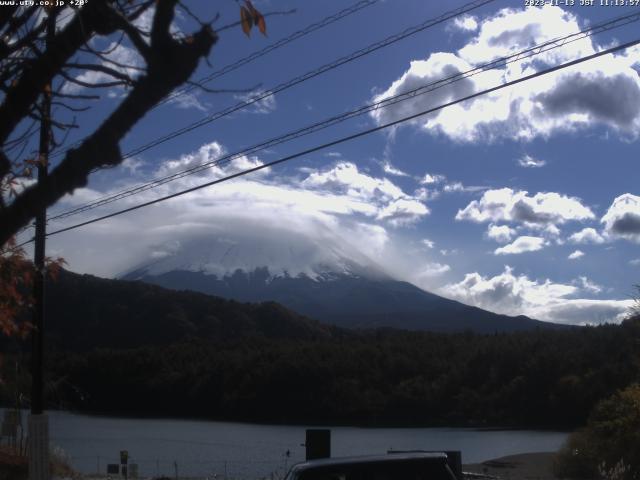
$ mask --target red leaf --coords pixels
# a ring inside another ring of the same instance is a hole
[[[263,15],[257,11],[256,10],[256,15],[254,15],[254,21],[258,28],[261,33],[265,36],[266,36],[266,23]]]
[[[250,32],[252,25],[252,17],[249,11],[246,7],[241,7],[241,23],[242,29],[245,34],[245,35],[250,36]]]
[[[246,7],[252,18],[254,25],[258,27],[261,33],[266,36],[266,23],[264,17],[252,4],[251,0],[245,0]]]

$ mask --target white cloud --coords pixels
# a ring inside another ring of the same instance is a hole
[[[500,139],[530,140],[537,137],[546,138],[553,134],[572,132],[597,124],[616,130],[621,136],[633,138],[640,134],[640,79],[633,67],[637,62],[637,55],[623,54],[605,56],[537,78],[534,82],[528,82],[497,91],[415,119],[411,123],[432,134],[441,134],[460,142],[494,141]],[[545,6],[544,8],[504,9],[482,23],[476,35],[457,52],[435,52],[425,60],[412,61],[406,72],[374,99],[380,101],[471,69],[475,66],[580,30],[578,17],[559,7]],[[445,103],[477,92],[595,52],[601,49],[592,38],[586,38],[501,68],[494,68],[392,106],[374,111],[371,115],[380,124],[418,113]]]
[[[355,164],[349,162],[341,161],[331,168],[321,171],[311,173],[307,178],[302,181],[302,186],[306,188],[339,193],[364,203],[370,208],[369,213],[363,213],[374,216],[379,220],[383,220],[394,226],[401,226],[415,223],[430,212],[429,208],[419,198],[408,194],[392,182],[386,178],[377,178],[361,172]]]
[[[390,97],[414,90],[442,79],[457,74],[470,68],[470,64],[450,53],[434,53],[426,60],[412,61],[409,69],[401,78],[397,80],[385,91],[374,98],[373,102],[380,102]],[[435,107],[452,100],[466,96],[474,92],[476,88],[474,79],[463,79],[450,85],[425,94],[414,97],[410,100],[399,102],[391,106],[374,110],[371,114],[380,125]],[[431,124],[438,121],[444,111],[427,116],[426,118],[413,121],[414,124],[421,125],[427,130],[432,129]],[[458,104],[451,108],[459,118],[459,122],[464,122],[461,118],[465,113]]]
[[[602,300],[578,298],[569,298],[580,293],[581,289],[590,290],[580,281],[581,287],[553,282],[548,279],[541,281],[529,279],[526,275],[515,275],[510,267],[506,267],[503,273],[492,277],[486,277],[476,272],[467,274],[461,282],[447,285],[439,291],[444,295],[463,302],[503,314],[514,315],[523,314],[536,319],[571,324],[596,324],[608,322],[619,322],[623,320],[632,304],[633,300]],[[587,280],[588,285],[593,285]]]
[[[579,250],[576,250],[572,252],[567,258],[571,260],[579,259],[585,255],[583,251]]]
[[[383,165],[383,171],[388,174],[391,175],[403,177],[407,177],[411,175],[401,170],[396,168],[389,162],[384,162]]]
[[[511,228],[505,224],[500,226],[491,224],[488,228],[487,233],[487,237],[494,240],[499,243],[505,243],[509,242],[516,233],[516,230]]]
[[[525,48],[569,34],[579,32],[580,28],[576,16],[564,9],[547,5],[542,8],[502,9],[493,16],[483,21],[477,35],[459,51],[461,57],[472,62],[485,62],[512,54]],[[573,56],[593,53],[591,41],[587,39],[572,44],[565,50],[552,51],[545,54],[544,58],[555,56],[565,59]]]
[[[633,300],[608,300],[586,299],[568,299],[566,300],[559,300],[534,309],[540,319],[559,322],[578,325],[612,323],[619,323],[626,318],[633,304]]]
[[[209,111],[210,106],[206,103],[202,102],[199,98],[197,94],[189,93],[182,91],[169,97],[168,98],[168,103],[173,105],[180,109],[189,109],[193,108],[200,111],[205,113]]]
[[[599,285],[593,282],[583,275],[578,278],[578,282],[584,291],[597,294],[602,292],[603,288]]]
[[[121,272],[151,255],[156,259],[167,255],[169,242],[178,242],[184,250],[192,239],[237,234],[241,238],[291,232],[299,237],[325,239],[331,244],[357,245],[356,250],[383,263],[389,272],[403,278],[416,267],[415,260],[403,260],[402,255],[393,253],[386,228],[412,224],[429,213],[428,208],[385,178],[378,178],[359,171],[354,164],[344,161],[320,171],[314,170],[291,177],[274,175],[268,171],[260,175],[247,176],[175,198],[157,207],[150,207],[85,227],[77,235],[55,237],[52,241],[74,270],[110,276]],[[179,178],[171,183],[123,200],[117,205],[118,209],[199,185],[207,181],[262,164],[257,157],[240,157],[232,162]],[[171,175],[208,161],[215,161],[225,154],[225,148],[217,142],[211,142],[190,153],[174,159],[165,160],[156,170],[157,175]],[[131,186],[111,183],[111,192],[82,188],[62,200],[57,207],[64,210]],[[55,224],[59,227],[87,219],[91,216],[79,216]],[[117,207],[115,203],[103,208],[99,213],[108,213]],[[109,256],[101,255],[102,250],[110,252]],[[101,175],[114,175],[106,171]]]
[[[417,277],[422,278],[429,277],[433,277],[441,275],[451,270],[450,266],[446,264],[443,264],[435,262],[433,263],[428,263],[425,267],[421,269],[417,276]]]
[[[581,230],[573,234],[569,238],[569,242],[577,244],[601,244],[605,242],[604,238],[593,228],[589,227]]]
[[[477,30],[478,26],[478,22],[477,22],[476,18],[470,15],[463,15],[463,16],[455,18],[453,22],[453,27],[459,30],[466,31],[473,31]]]
[[[398,199],[405,196],[404,192],[397,186],[389,180],[385,178],[376,178],[361,172],[354,163],[342,161],[338,163],[333,167],[320,171],[312,173],[302,182],[302,186],[313,188],[319,188],[327,190],[343,192],[351,196],[369,200],[376,198],[386,201]]]
[[[445,185],[443,189],[444,192],[463,192],[466,190],[465,189],[464,185],[460,182],[456,182]]]
[[[627,193],[617,197],[609,208],[606,214],[602,217],[601,221],[604,225],[605,234],[612,238],[623,238],[640,244],[640,196]]]
[[[429,214],[430,210],[422,202],[415,200],[402,198],[393,201],[383,208],[377,215],[377,219],[382,220],[387,220],[391,225],[396,226],[410,225],[416,222],[422,217]]]
[[[237,94],[233,96],[238,100],[244,103],[254,101],[251,105],[243,109],[242,111],[251,113],[262,114],[269,114],[276,110],[277,106],[275,95],[269,95],[261,98],[266,92],[262,90],[256,90],[246,94]]]
[[[203,179],[211,180],[221,178],[239,172],[263,165],[263,162],[254,156],[250,157],[242,156],[231,159],[226,159],[222,160],[228,153],[222,145],[215,141],[210,143],[203,145],[197,150],[181,156],[175,160],[168,160],[162,163],[157,169],[155,173],[157,178],[172,176],[182,177],[184,171],[190,172],[189,176],[200,181]],[[267,167],[252,174],[257,177],[262,177],[269,174],[271,169]],[[203,167],[206,163],[209,167]]]
[[[102,66],[110,68],[133,79],[137,78],[141,73],[140,68],[144,63],[143,59],[135,49],[114,41],[104,49],[108,52],[103,56],[106,58],[98,63]],[[84,83],[92,84],[119,81],[105,72],[93,70],[84,70],[73,78]],[[86,88],[86,87],[66,81],[61,92],[68,94],[77,94]]]
[[[136,175],[139,171],[145,164],[144,160],[134,157],[128,157],[123,160],[120,166],[126,170],[127,170],[130,175]]]
[[[495,255],[516,254],[541,250],[547,244],[545,239],[540,237],[526,236],[519,236],[514,242],[503,247],[497,248],[494,253]]]
[[[429,239],[425,238],[421,240],[421,243],[430,249],[434,248],[435,244],[435,242]]]
[[[583,205],[579,199],[552,192],[546,193],[542,192],[530,197],[526,191],[515,191],[509,188],[485,191],[480,200],[474,200],[456,214],[456,220],[466,220],[480,223],[481,222],[492,221],[519,222],[531,225],[561,224],[571,220],[578,221],[596,218],[593,213],[588,207]]]
[[[527,154],[519,158],[518,163],[521,167],[528,168],[538,168],[542,167],[546,165],[546,161],[539,159],[534,158]]]
[[[640,266],[640,258],[636,258],[629,261],[629,264],[633,266]]]
[[[0,190],[2,195],[2,199],[5,204],[11,204],[15,199],[21,193],[28,188],[36,184],[37,180],[34,178],[22,177],[18,177],[11,180],[11,184],[7,184],[3,178],[2,187],[5,187]]]
[[[479,191],[486,190],[486,187],[476,186],[466,186],[460,182],[454,182],[446,184],[441,191],[448,193],[465,192],[475,192]]]
[[[162,177],[175,174],[181,171],[201,166],[206,163],[215,162],[225,155],[226,151],[220,143],[215,141],[201,146],[197,151],[181,155],[177,160],[168,160],[162,163],[156,172],[157,177]],[[222,176],[224,169],[217,167],[212,167],[211,169],[203,170],[203,175],[209,175]]]
[[[421,184],[429,185],[433,184],[437,184],[442,182],[446,180],[446,178],[444,175],[436,174],[432,174],[426,173],[422,179],[420,181]]]
[[[554,224],[545,225],[542,231],[551,237],[555,237],[557,243],[561,244],[564,242],[557,238],[561,233],[560,229],[555,225]]]
[[[414,191],[414,197],[419,200],[425,201],[433,200],[439,197],[441,192],[438,190],[421,187]]]

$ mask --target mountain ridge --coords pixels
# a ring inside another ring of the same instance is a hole
[[[554,324],[534,320],[524,316],[511,317],[490,312],[439,296],[400,279],[357,247],[322,230],[311,231],[273,225],[256,230],[236,229],[212,237],[203,235],[157,247],[121,278],[125,280],[138,280],[175,290],[190,290],[243,302],[274,301],[302,315],[326,323],[348,328],[373,328],[382,327],[449,332],[471,330],[481,333],[505,332],[549,327],[556,328]],[[392,260],[385,258],[383,264],[390,265]]]
[[[243,302],[275,301],[307,317],[344,328],[368,328],[389,327],[402,329],[447,332],[470,330],[480,333],[509,332],[539,328],[562,328],[562,326],[529,318],[523,315],[515,317],[498,314],[457,302],[423,290],[408,282],[395,280],[388,276],[368,277],[354,275],[334,274],[331,279],[271,275],[267,266],[248,273],[240,270],[222,278],[201,272],[178,270],[156,275],[147,275],[144,270],[138,270],[127,276],[125,280],[138,280],[175,290],[190,290]]]
[[[46,292],[47,318],[47,342],[62,350],[84,351],[99,348],[119,349],[146,346],[161,346],[192,339],[207,341],[233,342],[250,338],[312,340],[343,335],[340,330],[305,317],[274,302],[267,302],[247,304],[190,291],[171,291],[156,285],[128,281],[108,279],[61,270],[58,279],[49,283]]]

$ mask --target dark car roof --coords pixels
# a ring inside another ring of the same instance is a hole
[[[446,463],[448,456],[444,453],[421,453],[396,453],[377,455],[341,457],[315,460],[304,462],[294,465],[289,473],[300,472],[312,468],[330,466],[350,465],[359,464],[365,464],[381,462],[389,463],[390,462],[400,462],[414,460],[430,460],[436,463]]]

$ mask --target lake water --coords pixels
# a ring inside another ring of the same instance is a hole
[[[106,472],[106,463],[119,463],[119,450],[128,450],[131,463],[137,463],[142,476],[166,475],[174,478],[177,465],[178,476],[222,478],[247,479],[269,478],[272,472],[277,479],[293,463],[304,460],[305,426],[282,426],[188,420],[152,419],[128,419],[82,415],[63,412],[50,412],[51,443],[65,451],[76,470],[87,473]],[[527,452],[556,451],[568,435],[563,432],[508,430],[482,430],[451,428],[374,428],[332,427],[332,456],[384,453],[391,449],[400,450],[422,449],[429,450],[462,450],[463,463],[472,463],[511,454]]]

